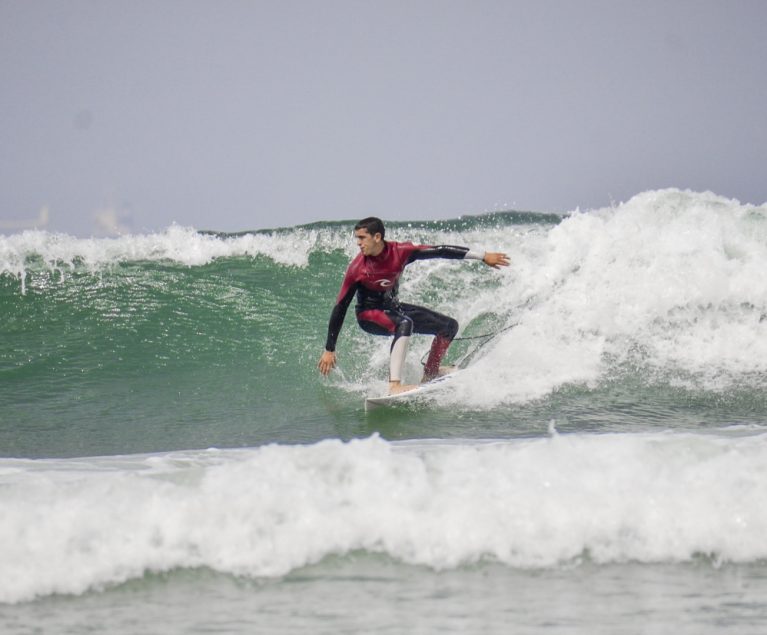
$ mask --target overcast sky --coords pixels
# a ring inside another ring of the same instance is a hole
[[[46,229],[82,235],[159,230],[174,222],[203,229],[234,231],[376,215],[389,219],[438,219],[501,209],[563,211],[601,207],[646,190],[672,186],[716,193],[754,204],[767,202],[767,1],[757,0],[505,0],[336,0],[0,0],[0,232],[47,219]]]

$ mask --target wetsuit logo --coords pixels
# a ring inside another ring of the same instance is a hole
[[[389,287],[393,285],[394,283],[393,281],[386,279],[378,279],[380,280],[376,280],[374,284],[379,285],[383,287]]]

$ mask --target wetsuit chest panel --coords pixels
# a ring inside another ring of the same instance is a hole
[[[370,263],[361,271],[360,280],[360,284],[369,290],[379,292],[385,292],[395,286],[402,272],[402,268],[394,268],[376,263]]]
[[[408,259],[413,251],[417,250],[416,246],[409,243],[387,243],[384,251],[378,257],[366,257],[359,260],[358,267],[357,280],[365,289],[380,293],[385,293],[395,288],[404,268],[408,263]]]

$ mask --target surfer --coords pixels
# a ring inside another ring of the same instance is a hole
[[[410,242],[384,241],[385,229],[382,221],[375,217],[368,217],[355,224],[354,233],[360,252],[349,265],[330,318],[325,349],[317,365],[321,373],[326,376],[336,364],[335,345],[352,297],[357,294],[356,315],[359,326],[367,332],[376,335],[394,335],[390,355],[389,392],[393,394],[413,389],[417,386],[402,384],[402,370],[411,333],[435,335],[425,367],[422,382],[429,381],[440,375],[440,362],[457,332],[459,325],[455,319],[426,308],[400,302],[398,298],[399,279],[405,266],[417,260],[437,258],[482,260],[486,265],[496,268],[510,264],[505,253],[490,252],[480,253],[464,247],[443,245],[439,246],[415,245]]]

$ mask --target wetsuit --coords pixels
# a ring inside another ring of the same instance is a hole
[[[364,331],[377,335],[394,335],[391,350],[390,381],[399,381],[409,338],[412,333],[436,335],[425,367],[424,375],[427,380],[438,375],[440,361],[458,331],[458,322],[454,319],[423,307],[398,302],[398,282],[405,266],[417,260],[436,258],[461,259],[467,258],[482,259],[485,254],[478,254],[465,247],[451,246],[431,246],[385,241],[383,251],[377,256],[365,256],[361,253],[350,263],[329,322],[326,350],[333,351],[349,305],[356,292],[357,300],[355,310],[358,323]]]

